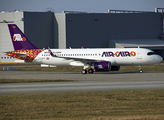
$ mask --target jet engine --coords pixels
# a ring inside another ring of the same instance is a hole
[[[96,72],[99,71],[119,71],[120,70],[120,66],[111,66],[111,63],[107,61],[102,61],[98,62],[95,62],[94,64],[94,68]]]
[[[96,62],[94,63],[94,67],[95,71],[110,71],[111,69],[111,63],[107,61],[99,61],[101,62]]]

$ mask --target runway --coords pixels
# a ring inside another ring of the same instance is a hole
[[[107,91],[128,90],[145,90],[160,89],[164,89],[164,72],[150,72],[139,74],[141,73],[120,73],[116,72],[98,73],[82,75],[81,73],[77,72],[57,72],[37,71],[0,71],[0,79],[43,79],[50,80],[48,79],[59,80],[72,80],[74,81],[64,82],[54,82],[34,83],[10,83],[0,84],[0,95],[11,94],[19,94],[40,93],[59,93],[78,92],[82,92],[101,91]]]

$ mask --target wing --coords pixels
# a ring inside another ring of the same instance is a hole
[[[75,57],[77,58],[73,57],[70,57],[58,56],[54,54],[53,53],[48,46],[47,48],[51,56],[54,57],[59,58],[63,58],[69,60],[79,61],[83,63],[92,62],[106,61],[108,61],[112,63],[110,64],[115,64],[116,63],[114,59],[110,59],[98,58],[79,58]]]

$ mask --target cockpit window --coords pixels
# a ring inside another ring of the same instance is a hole
[[[148,52],[147,55],[154,55],[156,53],[154,52]]]

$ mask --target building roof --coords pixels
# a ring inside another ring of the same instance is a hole
[[[139,47],[137,46],[144,48],[158,48],[156,49],[161,48],[159,49],[163,48],[164,48],[164,40],[154,39],[134,39],[136,40],[132,39],[134,40],[110,40],[109,43],[109,47],[124,48],[135,47]]]

